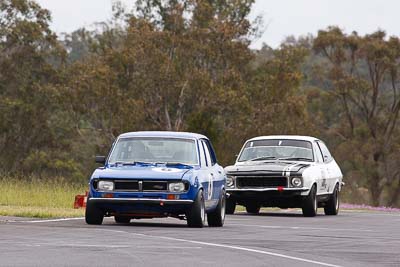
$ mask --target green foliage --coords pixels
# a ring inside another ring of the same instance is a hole
[[[249,131],[252,135],[275,134],[311,134],[312,130],[312,126],[309,122],[304,94],[301,92],[300,87],[303,77],[301,67],[308,52],[306,49],[300,47],[287,45],[282,45],[282,47],[270,53],[267,60],[259,63],[252,73],[247,92],[252,108],[247,116],[251,116],[251,122]]]
[[[49,29],[50,14],[47,10],[41,9],[39,5],[32,1],[15,1],[7,0],[1,2],[0,7],[0,150],[4,152],[0,154],[0,160],[7,169],[15,171],[20,170],[29,172],[31,167],[26,168],[25,160],[33,160],[35,153],[42,157],[51,148],[53,156],[60,150],[66,149],[66,145],[57,140],[59,127],[64,128],[62,131],[65,135],[65,125],[58,125],[59,119],[53,116],[57,111],[58,107],[57,100],[57,90],[54,86],[58,79],[58,71],[55,65],[63,62],[64,50],[60,47],[56,37]]]
[[[386,38],[384,31],[379,31],[363,37],[354,32],[350,35],[343,33],[339,28],[331,27],[325,31],[321,30],[314,42],[314,51],[327,59],[329,63],[322,67],[326,81],[330,81],[328,93],[334,104],[341,108],[336,109],[335,121],[330,120],[330,133],[340,136],[342,142],[338,148],[340,160],[350,163],[351,168],[346,170],[354,187],[363,186],[369,190],[373,205],[396,205],[400,191],[400,174],[397,167],[400,159],[399,151],[396,147],[400,130],[398,120],[400,111],[399,82],[400,39],[395,37]]]

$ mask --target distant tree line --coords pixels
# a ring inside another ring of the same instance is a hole
[[[382,30],[362,37],[355,32],[347,34],[337,27],[319,31],[316,37],[288,38],[276,50],[265,45],[261,50],[251,50],[249,46],[260,25],[247,19],[254,0],[137,0],[132,10],[127,10],[117,3],[113,6],[114,16],[111,21],[101,24],[97,30],[79,29],[60,38],[49,28],[51,17],[49,12],[31,0],[2,0],[0,6],[0,171],[21,176],[34,175],[46,179],[61,175],[72,182],[85,182],[94,167],[93,159],[95,154],[106,154],[113,140],[122,132],[142,130],[163,130],[199,132],[211,137],[222,165],[232,164],[244,140],[259,135],[282,134],[316,135],[327,142],[344,173],[346,185],[344,195],[347,201],[377,205],[400,206],[400,136],[399,132],[400,94],[399,89],[400,40],[396,37],[387,37]]]

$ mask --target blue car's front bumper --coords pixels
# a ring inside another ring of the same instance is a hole
[[[88,205],[93,205],[102,210],[106,216],[125,215],[134,218],[143,218],[175,216],[179,216],[185,214],[191,207],[194,201],[190,199],[173,199],[153,198],[139,197],[141,198],[129,197],[124,198],[116,197],[112,198],[94,197],[88,198]]]
[[[92,205],[102,210],[106,216],[125,215],[130,216],[133,218],[155,217],[178,216],[186,213],[191,208],[198,191],[198,186],[189,186],[187,191],[176,193],[165,191],[150,191],[146,192],[140,191],[99,191],[95,189],[92,181],[90,184],[90,191],[88,199],[88,205]]]
[[[165,205],[185,205],[192,204],[194,200],[182,199],[162,199],[142,198],[90,198],[89,201],[99,204],[150,204],[154,204],[162,206]]]

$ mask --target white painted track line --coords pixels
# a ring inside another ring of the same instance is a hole
[[[19,221],[15,221],[15,222],[26,223],[37,223],[54,222],[67,221],[78,220],[82,220],[86,218],[82,217],[76,217],[74,218],[67,218],[55,219],[39,220],[23,221],[24,220]]]
[[[276,229],[283,229],[288,230],[286,229],[295,230],[322,230],[327,231],[325,230],[332,231],[347,231],[356,232],[354,231],[361,232],[374,232],[373,230],[365,229],[355,229],[337,228],[333,228],[313,227],[305,227],[297,226],[293,227],[289,226],[284,226],[264,225],[252,225],[244,224],[230,223],[226,225],[230,225],[238,226],[251,227],[267,228]]]
[[[117,230],[101,229],[101,231],[107,231],[124,234],[125,235],[131,235],[144,237],[151,238],[161,239],[189,243],[199,245],[210,246],[243,251],[266,255],[283,258],[302,262],[314,264],[322,266],[337,267],[342,267],[339,265],[331,264],[323,262],[311,260],[303,258],[286,255],[263,250],[254,249],[238,246],[221,244],[215,243],[206,242],[177,238],[161,236],[156,236],[144,234],[140,234]]]
[[[175,238],[165,237],[155,237],[158,238],[176,241],[186,242],[194,244],[204,245],[224,248],[238,250],[255,253],[268,255],[298,261],[315,264],[317,265],[324,266],[336,267],[340,267],[341,266],[337,265],[326,263],[323,262],[310,260],[302,258],[290,256],[278,253],[271,252],[262,250],[252,249],[244,247],[227,245],[222,244],[212,243],[197,241],[188,240]]]
[[[266,255],[283,258],[302,262],[314,264],[322,266],[337,267],[341,267],[338,265],[297,257],[287,255],[264,250],[261,250],[238,246],[214,243],[199,241],[177,238],[162,236],[155,236],[143,234],[132,233],[124,231],[105,229],[93,229],[95,230],[116,232],[119,233],[145,237],[150,238],[154,238],[174,241],[190,243],[200,245],[216,247],[224,248],[228,249],[237,250]],[[25,223],[36,223],[57,222],[79,220],[83,220],[85,217],[77,217],[75,218],[66,218],[56,219],[40,220],[22,221],[18,222]],[[303,227],[289,227],[275,226],[257,225],[235,224],[236,223],[228,225],[246,226],[251,227],[274,228],[282,228],[286,229],[291,228],[296,229],[300,229]],[[323,230],[326,228],[313,228],[311,227],[306,229],[315,230]],[[370,231],[369,229],[364,231]]]

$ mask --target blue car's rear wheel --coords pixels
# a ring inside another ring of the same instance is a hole
[[[204,226],[205,222],[205,204],[203,190],[199,190],[197,194],[196,198],[190,209],[186,212],[187,223],[189,227],[192,227],[201,228]]]
[[[249,203],[245,205],[246,211],[247,213],[252,214],[259,214],[261,206],[257,203]]]
[[[208,225],[211,227],[222,227],[224,223],[225,218],[226,206],[226,196],[225,192],[222,192],[217,206],[215,210],[214,211],[207,214]]]
[[[232,197],[228,197],[226,200],[226,214],[234,214],[236,206],[236,202]]]
[[[104,215],[103,211],[100,209],[93,203],[88,198],[85,214],[85,220],[87,224],[97,225],[101,225],[103,221]]]
[[[129,223],[131,219],[130,217],[122,216],[114,216],[114,219],[116,223]]]

